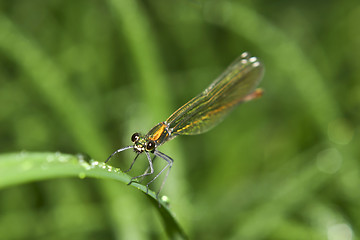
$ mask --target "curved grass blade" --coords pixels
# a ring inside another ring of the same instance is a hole
[[[47,180],[57,178],[73,177],[84,178],[95,178],[112,180],[116,180],[125,184],[129,183],[131,177],[123,172],[119,168],[115,168],[104,163],[93,160],[86,160],[83,155],[74,155],[58,153],[39,153],[22,152],[18,153],[0,154],[0,189],[20,184],[36,181]],[[187,239],[186,235],[174,217],[174,215],[168,207],[166,202],[160,200],[158,201],[154,192],[149,190],[148,195],[152,203],[156,205],[160,215],[162,217],[167,234],[172,238],[178,238]],[[129,185],[135,187],[146,194],[146,187],[136,183]],[[160,203],[161,208],[157,207]]]

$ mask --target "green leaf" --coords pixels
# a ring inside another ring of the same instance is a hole
[[[58,153],[41,153],[19,152],[21,153],[0,154],[0,189],[19,184],[64,177],[93,178],[113,180],[128,184],[131,177],[120,170],[104,163],[93,160],[88,160],[82,155],[74,156],[74,155]],[[186,235],[174,217],[174,215],[168,207],[166,202],[158,199],[153,191],[149,190],[147,196],[155,207],[159,212],[163,220],[167,233],[172,239],[176,238],[187,239]],[[129,185],[145,193],[148,191],[145,186],[137,183]]]

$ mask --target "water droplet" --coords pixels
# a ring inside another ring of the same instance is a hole
[[[241,54],[241,58],[248,58],[249,57],[249,53],[248,52],[244,52]]]
[[[169,203],[170,199],[169,200],[168,196],[165,195],[161,197],[161,200],[166,203]]]
[[[93,166],[98,166],[99,164],[99,162],[97,161],[92,161],[91,164],[91,166],[95,167]]]
[[[93,160],[92,159],[88,154],[81,153],[79,153],[76,155],[79,160],[81,159],[82,160],[88,163],[89,163]]]
[[[80,165],[86,169],[86,170],[90,170],[91,169],[91,165],[90,165],[86,162],[82,160],[79,160]]]
[[[168,207],[169,207],[170,203],[170,198],[169,200],[168,196],[165,196],[165,195],[161,197],[162,202]]]
[[[78,175],[78,176],[80,179],[84,179],[86,176],[85,172],[80,172]]]
[[[79,164],[87,170],[90,170],[91,168],[91,166],[88,162],[83,159],[83,155],[79,154],[77,155],[79,163]]]
[[[257,58],[255,57],[250,57],[249,60],[252,64],[253,63],[257,62]]]
[[[254,62],[254,63],[251,65],[255,68],[260,66],[260,62]]]
[[[246,59],[241,59],[241,63],[243,64],[247,64],[248,60]]]

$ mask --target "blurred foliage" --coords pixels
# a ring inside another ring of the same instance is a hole
[[[249,51],[264,63],[266,71],[261,87],[266,90],[263,98],[240,106],[221,124],[206,134],[194,136],[181,136],[161,147],[161,151],[174,158],[175,162],[162,194],[168,195],[170,207],[191,239],[357,239],[360,228],[359,120],[360,86],[360,30],[360,5],[358,0],[330,1],[178,1],[161,1],[83,0],[78,1],[0,0],[0,148],[1,153],[27,151],[85,153],[97,160],[104,160],[116,149],[130,144],[130,135],[137,131],[146,132],[155,124],[166,119],[173,111],[204,89],[243,51]],[[139,191],[113,181],[65,178],[25,184],[0,190],[0,239],[167,239],[165,229],[158,214]],[[109,164],[128,167],[135,155],[130,151],[122,153]]]

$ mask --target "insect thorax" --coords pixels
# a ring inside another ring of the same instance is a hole
[[[146,136],[149,140],[153,140],[156,144],[156,146],[158,146],[171,139],[172,138],[171,134],[171,130],[170,130],[168,125],[164,122],[162,122],[158,124],[149,131]]]

